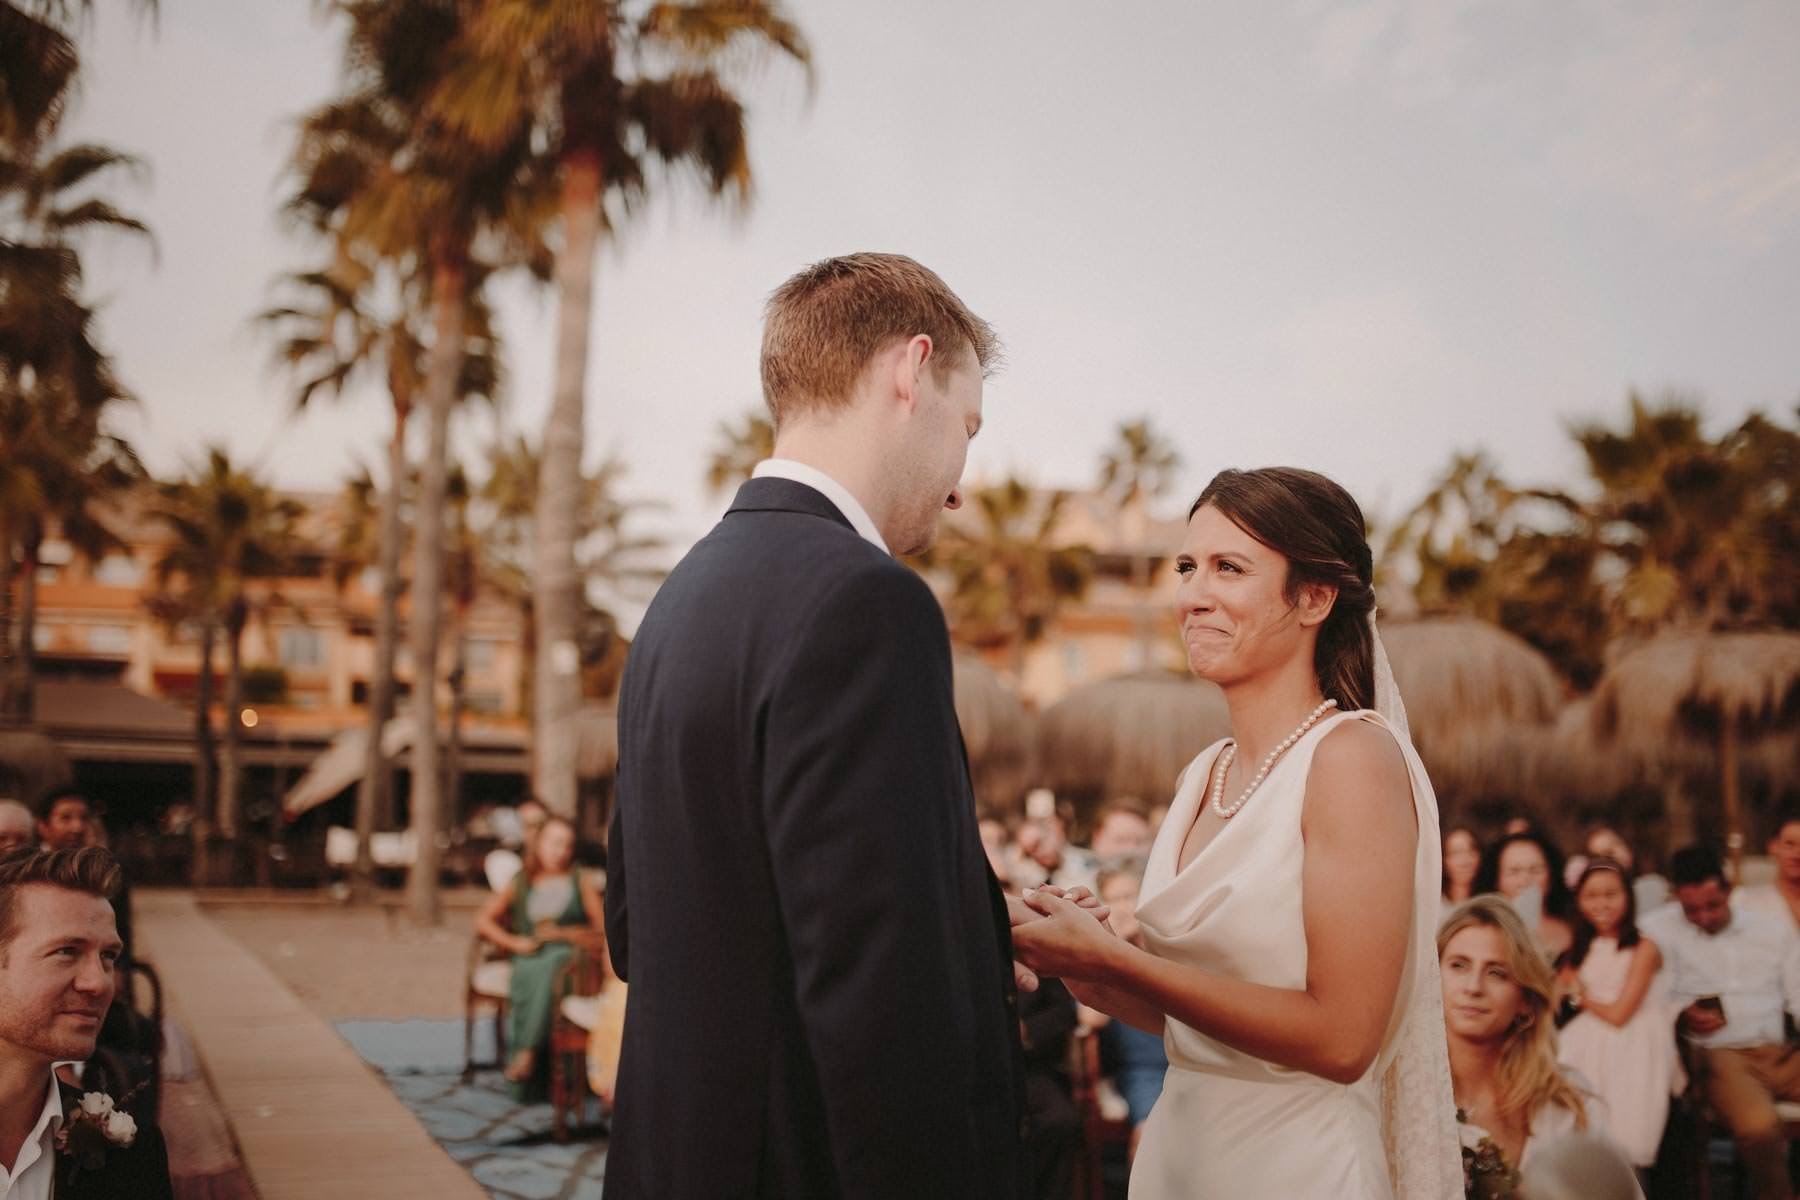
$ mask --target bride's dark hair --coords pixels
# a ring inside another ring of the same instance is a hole
[[[1306,584],[1336,588],[1337,598],[1319,632],[1315,653],[1315,669],[1322,694],[1337,701],[1345,712],[1369,708],[1374,704],[1373,638],[1368,619],[1375,602],[1372,584],[1373,563],[1361,508],[1345,489],[1322,474],[1297,468],[1274,467],[1251,470],[1228,469],[1215,476],[1189,510],[1189,519],[1202,507],[1211,505],[1255,539],[1286,557],[1289,566],[1283,594],[1294,603]]]

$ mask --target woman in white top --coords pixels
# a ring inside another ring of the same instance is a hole
[[[1433,943],[1442,879],[1436,801],[1405,729],[1373,628],[1370,558],[1361,511],[1343,488],[1313,472],[1277,468],[1220,474],[1194,504],[1178,558],[1178,613],[1191,671],[1220,685],[1230,705],[1233,738],[1204,750],[1186,769],[1150,855],[1137,913],[1144,949],[1115,937],[1089,913],[1050,891],[1028,893],[1027,902],[1048,918],[1015,927],[1014,945],[1028,966],[1065,979],[1081,1000],[1136,1027],[1164,1035],[1170,1066],[1132,1168],[1132,1200],[1202,1197],[1329,1196],[1357,1200],[1450,1200],[1462,1192]]]
[[[1464,1143],[1475,1155],[1486,1156],[1482,1143],[1498,1153],[1501,1171],[1515,1172],[1533,1162],[1534,1149],[1572,1132],[1599,1131],[1593,1102],[1559,1066],[1553,1012],[1556,981],[1533,936],[1510,904],[1498,895],[1482,895],[1455,909],[1439,931],[1440,967],[1458,1117],[1464,1127]]]

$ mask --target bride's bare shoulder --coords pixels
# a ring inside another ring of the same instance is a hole
[[[1410,776],[1405,758],[1393,734],[1386,728],[1371,721],[1353,719],[1340,721],[1323,735],[1313,757],[1308,783],[1309,796],[1325,791],[1333,795],[1333,808],[1342,807],[1349,797],[1366,797],[1369,804],[1381,804],[1384,797],[1397,794],[1410,796]]]

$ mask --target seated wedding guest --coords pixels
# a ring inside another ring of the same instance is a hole
[[[31,846],[34,839],[34,819],[29,808],[18,800],[0,800],[0,859],[16,851]]]
[[[1586,857],[1610,859],[1620,865],[1631,882],[1637,913],[1647,914],[1670,902],[1672,898],[1667,879],[1649,868],[1649,864],[1640,862],[1629,844],[1614,828],[1600,825],[1589,832],[1585,845]]]
[[[1446,911],[1474,895],[1473,884],[1480,867],[1482,853],[1479,841],[1474,833],[1467,828],[1457,827],[1449,830],[1443,837],[1442,868],[1443,876],[1442,897]]]
[[[1669,870],[1679,906],[1645,917],[1645,929],[1662,950],[1671,1005],[1680,1011],[1678,1028],[1697,1053],[1700,1086],[1720,1120],[1730,1129],[1756,1198],[1789,1197],[1788,1154],[1776,1101],[1800,1101],[1800,1055],[1786,1037],[1784,1014],[1800,1014],[1800,939],[1791,922],[1759,912],[1733,912],[1730,887],[1718,855],[1708,847],[1690,846],[1673,855]]]
[[[1589,1083],[1607,1107],[1609,1131],[1635,1168],[1646,1171],[1656,1160],[1680,1069],[1673,1034],[1674,1017],[1655,983],[1663,961],[1656,943],[1638,931],[1633,895],[1622,866],[1608,859],[1591,858],[1575,889],[1577,909],[1572,946],[1560,963],[1559,980],[1580,1013],[1561,1030],[1559,1060]]]
[[[1077,1003],[1059,979],[1044,979],[1036,990],[1017,993],[1023,1057],[1025,1145],[1033,1188],[1030,1194],[1040,1200],[1068,1200],[1072,1193],[1074,1167],[1085,1127],[1074,1103],[1068,1069],[1071,1041],[1077,1022]]]
[[[500,810],[506,814],[503,818],[497,812],[495,823],[500,830],[504,844],[490,851],[483,859],[483,872],[491,891],[506,892],[522,868],[549,814],[547,807],[532,797],[509,810]]]
[[[1466,1147],[1484,1143],[1490,1161],[1497,1154],[1502,1171],[1528,1169],[1539,1147],[1571,1131],[1584,1131],[1598,1124],[1582,1091],[1557,1064],[1553,1004],[1555,979],[1534,938],[1512,906],[1495,895],[1480,895],[1453,910],[1438,934],[1441,980],[1454,1093]]]
[[[1121,857],[1144,855],[1149,851],[1151,833],[1149,821],[1142,807],[1134,801],[1120,800],[1103,805],[1095,815],[1090,847],[1093,855],[1102,864]]]
[[[1739,912],[1758,912],[1789,921],[1800,930],[1800,810],[1783,814],[1767,849],[1776,869],[1776,878],[1772,883],[1737,889],[1733,896],[1733,906]]]
[[[1482,862],[1472,887],[1476,895],[1496,893],[1511,901],[1533,931],[1548,962],[1554,962],[1569,946],[1573,936],[1567,919],[1573,908],[1563,876],[1562,856],[1550,840],[1537,832],[1512,832],[1484,851]]]
[[[1088,1027],[1096,1030],[1100,1043],[1102,1071],[1111,1078],[1126,1103],[1132,1130],[1128,1151],[1135,1156],[1143,1124],[1161,1093],[1168,1064],[1163,1038],[1091,1009],[1085,1009],[1082,1014]],[[1109,923],[1117,936],[1142,949],[1144,940],[1135,915],[1145,864],[1140,857],[1102,868],[1096,881],[1101,902],[1110,909]]]
[[[165,1146],[156,1128],[139,1128],[115,1097],[66,1085],[55,1077],[55,1063],[84,1061],[93,1054],[101,1021],[113,998],[120,947],[108,894],[118,881],[117,863],[103,848],[79,848],[12,857],[0,865],[0,1196],[21,1200],[169,1200],[172,1192]]]
[[[91,804],[82,790],[73,786],[62,786],[48,792],[40,799],[36,829],[39,846],[44,849],[73,849],[102,843],[102,833]],[[129,962],[133,942],[130,883],[121,872],[112,897],[118,932],[125,946],[124,956]]]
[[[476,929],[484,938],[513,955],[505,1042],[513,1052],[504,1073],[522,1103],[542,1095],[542,1052],[549,1035],[556,998],[552,987],[557,973],[579,946],[593,945],[603,925],[603,911],[594,874],[574,866],[575,832],[570,821],[550,816],[539,831],[532,852],[509,891],[494,896],[476,917]]]
[[[1052,885],[1066,890],[1078,886],[1092,889],[1097,866],[1093,856],[1088,851],[1070,844],[1067,834],[1068,818],[1047,789],[1037,789],[1027,796],[1027,817],[1015,835],[1015,851],[1008,873],[1014,884],[1022,888]]]

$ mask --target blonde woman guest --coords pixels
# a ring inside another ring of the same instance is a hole
[[[1656,943],[1638,932],[1633,894],[1621,865],[1608,859],[1592,859],[1577,882],[1574,942],[1559,967],[1559,982],[1580,1008],[1580,1014],[1561,1030],[1560,1061],[1593,1085],[1608,1110],[1610,1132],[1636,1168],[1649,1168],[1656,1159],[1679,1069],[1673,1034],[1674,1018],[1656,984],[1663,958]]]
[[[1452,911],[1437,936],[1452,1076],[1458,1113],[1469,1133],[1490,1139],[1508,1166],[1516,1170],[1530,1167],[1534,1149],[1572,1132],[1599,1131],[1595,1105],[1559,1066],[1553,1012],[1556,982],[1531,933],[1509,903],[1495,895],[1481,895]]]

